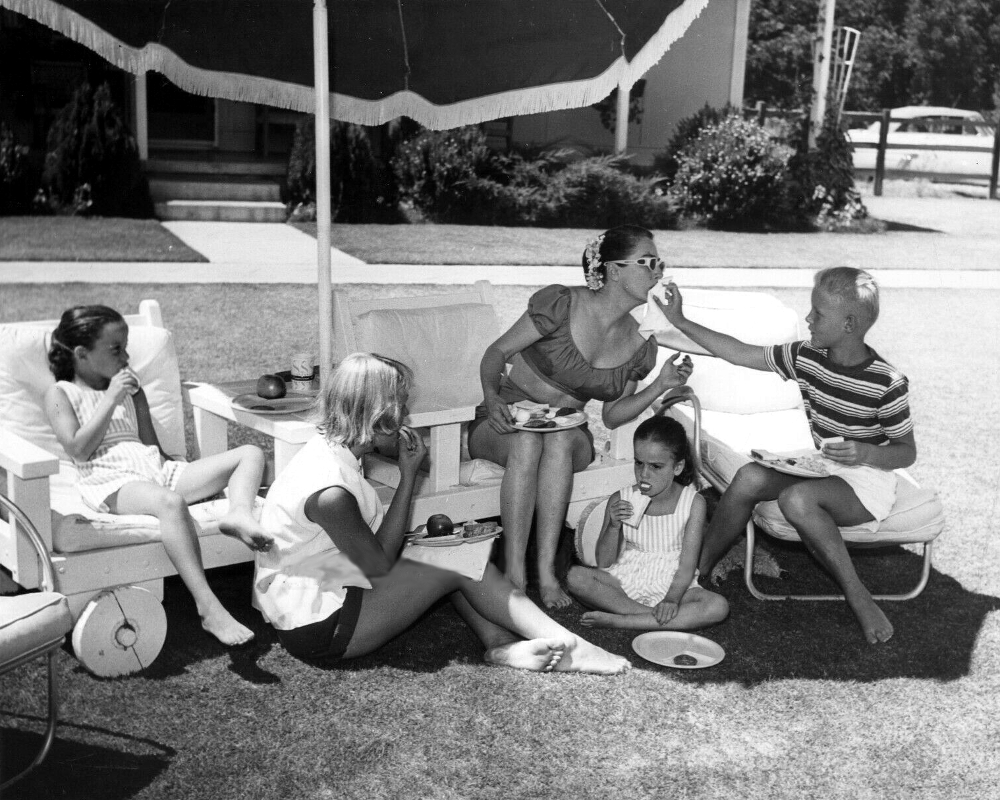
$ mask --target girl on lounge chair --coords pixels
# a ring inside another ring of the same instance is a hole
[[[693,487],[694,467],[683,425],[670,417],[654,416],[641,423],[634,434],[635,470],[636,483],[622,488],[609,498],[595,552],[598,568],[574,565],[567,575],[569,590],[587,604],[600,610],[584,613],[581,622],[587,626],[638,629],[689,630],[719,623],[729,614],[726,599],[697,585],[697,565],[706,518],[706,503]]]
[[[275,629],[281,644],[294,656],[320,664],[369,654],[408,628],[438,600],[447,595],[486,648],[485,660],[492,664],[537,671],[571,671],[613,675],[629,669],[629,661],[590,644],[551,619],[489,563],[480,582],[460,574],[399,557],[418,469],[427,452],[421,437],[402,425],[412,379],[411,370],[399,362],[373,354],[355,353],[325,374],[318,402],[318,430],[277,477],[266,498],[262,521],[276,543],[270,551],[258,554],[254,588],[255,604]],[[378,447],[399,448],[400,481],[387,510],[362,475],[361,458]]]
[[[688,356],[676,367],[669,358],[655,379],[638,392],[637,384],[653,370],[658,352],[655,337],[643,339],[631,311],[646,302],[648,293],[663,278],[663,264],[650,231],[631,224],[610,229],[588,244],[582,258],[586,287],[549,286],[532,295],[526,312],[484,353],[480,368],[484,400],[469,430],[469,449],[473,458],[485,458],[506,467],[501,487],[501,509],[505,540],[505,567],[508,578],[521,589],[526,586],[525,556],[533,517],[538,537],[538,579],[542,602],[549,607],[564,607],[572,603],[555,576],[555,558],[572,489],[574,473],[584,470],[594,458],[593,436],[585,425],[551,432],[516,429],[509,405],[523,400],[581,411],[590,399],[602,401],[602,422],[610,430],[634,420],[666,391],[684,383],[692,370]]]
[[[206,580],[196,529],[187,504],[212,496],[228,486],[230,509],[218,522],[221,531],[260,551],[271,543],[252,512],[264,468],[264,457],[259,448],[249,445],[190,463],[171,460],[160,447],[151,418],[148,402],[135,373],[128,368],[128,325],[118,311],[99,305],[73,307],[64,312],[53,335],[48,359],[57,382],[45,394],[45,412],[60,443],[76,464],[79,489],[85,503],[99,513],[152,515],[159,518],[163,547],[193,597],[204,628],[227,646],[249,643],[254,634],[223,607]]]

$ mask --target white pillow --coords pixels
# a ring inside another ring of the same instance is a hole
[[[802,403],[797,383],[783,379],[775,373],[736,366],[710,355],[669,323],[651,298],[647,303],[639,329],[643,336],[654,335],[661,346],[656,369],[650,376],[655,377],[667,357],[678,351],[691,353],[694,370],[688,382],[706,410],[742,414],[751,414],[795,408]],[[772,296],[764,293],[690,289],[682,290],[685,316],[709,328],[735,337],[747,343],[761,346],[794,341],[799,338],[798,314]],[[660,284],[651,291],[663,299],[663,288]]]
[[[471,303],[426,308],[373,310],[358,316],[355,322],[356,340],[360,351],[373,352],[399,360],[414,369],[415,377],[409,405],[414,411],[431,402],[450,407],[477,405],[483,401],[478,367],[485,350],[499,335],[499,325],[492,305]]]
[[[684,314],[689,319],[713,330],[728,334],[750,344],[767,345],[794,341],[800,338],[798,314],[772,295],[760,292],[747,292],[682,288]],[[645,337],[654,335],[661,346],[692,353],[707,353],[704,349],[697,345],[668,322],[651,298],[646,304],[639,332]],[[650,293],[664,300],[664,287],[658,284]]]
[[[0,325],[0,425],[65,461],[70,461],[47,420],[44,410],[44,394],[55,381],[49,369],[47,357],[52,331],[39,325]],[[150,326],[134,326],[129,329],[129,346],[130,364],[137,373],[148,400],[155,429],[162,448],[174,457],[186,458],[186,451],[179,369],[172,336],[166,329]]]

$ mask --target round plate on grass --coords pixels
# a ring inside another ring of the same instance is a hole
[[[696,669],[714,666],[723,660],[725,652],[722,647],[710,639],[691,633],[679,631],[654,631],[638,635],[632,642],[632,649],[644,659],[663,666],[682,669]]]
[[[282,398],[270,399],[262,398],[253,393],[246,393],[233,398],[232,404],[235,409],[261,415],[275,415],[295,413],[307,410],[313,405],[313,399],[308,396],[287,396]]]

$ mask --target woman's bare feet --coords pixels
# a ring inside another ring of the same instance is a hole
[[[557,581],[539,581],[539,588],[542,602],[546,608],[565,608],[572,604],[572,599],[561,587]]]
[[[555,639],[535,639],[513,642],[487,650],[484,657],[487,662],[495,665],[527,670],[547,672],[552,671],[562,659],[566,646],[563,642]]]
[[[249,510],[231,510],[219,519],[219,530],[224,534],[240,540],[249,548],[254,551],[267,552],[271,547],[273,543],[272,539]]]
[[[868,642],[873,645],[886,642],[891,638],[894,632],[893,626],[884,613],[870,597],[849,603]]]
[[[563,656],[554,668],[556,672],[579,672],[592,674],[611,675],[623,673],[631,669],[631,663],[623,657],[612,654],[578,637],[574,637],[574,641],[567,647]]]
[[[223,644],[227,646],[238,646],[246,644],[254,639],[254,633],[236,620],[229,613],[221,604],[215,603],[210,610],[202,615],[202,627],[214,636]]]

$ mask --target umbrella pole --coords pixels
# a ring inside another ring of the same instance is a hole
[[[626,152],[627,146],[629,119],[631,84],[620,83],[617,90],[615,136],[615,153],[621,155]]]
[[[317,262],[320,365],[324,376],[330,369],[333,361],[332,344],[333,320],[332,316],[331,247],[330,110],[328,30],[328,14],[326,0],[314,0],[313,18],[315,113],[317,250]]]

